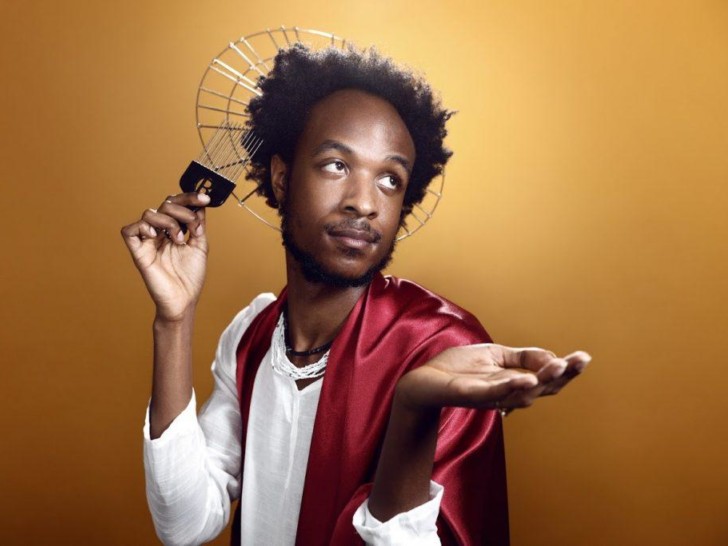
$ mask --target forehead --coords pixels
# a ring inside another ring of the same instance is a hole
[[[397,152],[410,158],[414,162],[415,150],[411,135],[404,122],[392,104],[380,97],[359,90],[345,89],[332,93],[314,105],[309,115],[298,143],[300,148],[313,148],[326,140],[337,140],[353,146],[363,146],[373,152],[378,151],[384,153]]]

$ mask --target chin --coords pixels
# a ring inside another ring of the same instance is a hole
[[[394,241],[388,251],[378,260],[374,258],[367,259],[366,254],[357,249],[348,249],[343,253],[339,250],[331,260],[320,260],[313,254],[299,247],[287,231],[283,231],[283,244],[299,265],[304,278],[308,281],[334,287],[345,288],[365,286],[371,282],[375,275],[387,266],[391,261],[394,248]]]

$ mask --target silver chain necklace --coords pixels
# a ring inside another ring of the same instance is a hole
[[[302,367],[298,367],[291,363],[286,354],[285,331],[283,314],[281,313],[273,335],[272,346],[271,364],[274,370],[294,380],[319,378],[324,374],[327,364],[330,349],[325,352],[318,361]]]

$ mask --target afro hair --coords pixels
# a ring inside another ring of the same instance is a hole
[[[447,133],[445,125],[453,113],[443,108],[426,81],[411,71],[396,65],[392,60],[381,55],[373,48],[361,51],[349,45],[345,50],[332,47],[316,51],[312,50],[298,42],[276,54],[274,67],[266,77],[261,77],[258,84],[263,94],[251,100],[248,108],[250,116],[248,125],[264,142],[254,155],[247,178],[258,182],[258,193],[265,197],[268,205],[275,208],[279,206],[273,193],[270,170],[271,158],[277,154],[290,165],[294,157],[297,142],[304,129],[310,111],[317,102],[334,92],[343,89],[356,89],[381,97],[395,107],[409,131],[415,146],[416,158],[403,201],[402,219],[423,199],[427,188],[432,179],[441,173],[452,152],[443,146],[443,140]]]

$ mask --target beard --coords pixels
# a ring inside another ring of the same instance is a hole
[[[390,264],[396,244],[396,236],[393,240],[385,256],[362,275],[358,277],[350,277],[342,275],[330,270],[313,255],[300,247],[295,241],[288,220],[288,212],[284,204],[281,215],[282,219],[281,223],[282,239],[283,246],[287,249],[300,266],[305,279],[310,282],[337,288],[348,288],[359,287],[367,285],[373,280],[374,276]],[[356,254],[357,250],[352,250],[352,254]]]

